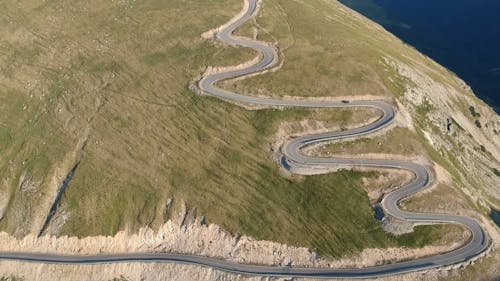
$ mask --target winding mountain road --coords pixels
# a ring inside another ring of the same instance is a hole
[[[388,194],[382,201],[382,207],[387,214],[402,220],[423,224],[450,223],[462,225],[471,231],[472,235],[468,242],[461,247],[449,252],[433,256],[385,265],[352,269],[281,267],[240,264],[223,260],[199,256],[165,253],[133,253],[89,255],[66,255],[20,252],[0,252],[0,259],[30,262],[70,264],[88,264],[126,262],[169,262],[199,265],[233,273],[266,276],[330,278],[374,278],[459,264],[475,258],[489,248],[491,242],[485,231],[478,222],[470,218],[456,215],[443,214],[415,213],[401,210],[398,206],[399,201],[427,187],[430,183],[430,173],[424,166],[414,163],[396,160],[350,159],[311,157],[300,153],[301,148],[312,144],[350,137],[370,134],[391,124],[396,116],[392,105],[379,101],[354,101],[349,103],[341,102],[287,100],[246,96],[220,89],[215,86],[217,82],[260,72],[271,68],[278,63],[275,48],[261,42],[238,38],[233,36],[234,31],[258,12],[258,0],[248,0],[244,13],[216,33],[216,39],[229,44],[251,48],[261,53],[261,58],[257,63],[241,69],[224,71],[204,76],[198,83],[199,89],[205,93],[225,100],[240,103],[271,106],[323,108],[368,107],[377,109],[382,114],[378,120],[368,125],[347,131],[331,132],[303,136],[292,140],[285,146],[281,163],[286,168],[294,167],[357,166],[382,167],[404,169],[415,174],[414,181]]]

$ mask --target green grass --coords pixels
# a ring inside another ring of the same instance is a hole
[[[75,160],[81,140],[89,138],[83,163],[122,179],[127,170],[108,165],[102,160],[103,152],[112,151],[117,155],[124,155],[129,148],[118,145],[126,138],[130,145],[136,143],[134,122],[149,120],[152,112],[163,110],[156,116],[158,123],[170,120],[178,114],[185,115],[188,108],[176,112],[167,110],[179,101],[189,100],[193,94],[185,91],[188,82],[201,71],[203,66],[221,61],[232,64],[251,58],[253,54],[234,48],[219,48],[208,42],[201,40],[199,35],[209,27],[222,23],[241,7],[239,1],[219,1],[227,10],[215,15],[209,12],[202,13],[196,0],[187,4],[180,1],[169,3],[143,1],[135,3],[132,9],[122,5],[96,2],[74,5],[67,0],[41,4],[33,0],[2,4],[2,9],[13,16],[0,29],[3,39],[0,45],[3,66],[0,75],[6,77],[0,85],[0,152],[3,158],[0,162],[1,194],[11,198],[6,212],[0,223],[2,229],[21,236],[36,229],[35,219],[44,212],[35,207],[52,200],[55,189],[52,178],[57,168],[61,176]],[[37,194],[19,194],[16,187],[22,173],[31,174],[38,188]],[[175,21],[178,9],[187,9],[193,20],[174,27],[162,23]],[[92,193],[97,190],[114,190],[117,194],[122,182],[116,181],[104,188],[104,178],[95,186],[88,187]],[[75,210],[75,218],[90,213],[95,217],[95,212],[84,209]],[[135,170],[139,175],[150,168],[144,160],[141,168]],[[127,213],[124,206],[117,206],[111,213]],[[72,8],[62,15],[58,9],[70,3]],[[78,176],[93,177],[83,169],[76,172]],[[213,4],[207,3],[202,9],[215,11]],[[118,230],[117,225],[108,227],[106,233]],[[141,160],[133,155],[127,160],[133,163]],[[135,218],[134,209],[125,218]],[[156,67],[147,63],[156,58]],[[176,43],[171,45],[169,38],[177,38]],[[47,17],[52,17],[53,23],[45,22]],[[150,55],[162,53],[162,59]],[[91,232],[98,233],[102,230],[94,228]],[[148,186],[142,180],[138,186]],[[122,22],[125,17],[133,22]],[[32,17],[24,17],[28,13],[32,13]],[[150,148],[143,144],[143,150]],[[74,21],[66,21],[71,16]]]
[[[491,168],[493,172],[496,176],[500,177],[500,171],[499,170],[495,168]]]
[[[370,94],[384,96],[390,95],[383,86],[385,73],[382,68],[369,67],[366,65],[377,65],[379,58],[377,48],[354,43],[358,40],[370,40],[374,38],[366,38],[366,30],[354,23],[352,28],[339,23],[329,17],[338,14],[334,6],[324,1],[317,1],[311,2],[306,5],[299,1],[285,1],[273,0],[264,2],[262,16],[258,18],[259,25],[272,34],[271,40],[277,40],[284,51],[285,60],[282,70],[275,72],[230,84],[233,89],[250,94],[264,93],[275,96],[289,95],[294,96],[331,96],[365,94]]]
[[[474,106],[469,106],[469,108],[468,108],[470,113],[474,118],[478,118],[482,116],[476,111],[476,110]]]
[[[274,204],[283,205],[283,208],[271,208],[275,209],[284,209],[287,213],[280,213],[270,216],[268,208],[255,210],[253,216],[249,218],[250,225],[246,220],[242,227],[242,233],[252,233],[257,237],[273,237],[274,240],[301,245],[301,241],[312,240],[311,246],[321,254],[338,256],[351,252],[360,250],[371,245],[387,246],[396,245],[414,247],[420,247],[435,240],[435,235],[439,236],[443,228],[425,227],[417,228],[415,234],[404,235],[396,237],[389,235],[382,230],[379,223],[373,219],[373,212],[368,203],[368,199],[363,189],[351,188],[358,185],[362,174],[348,171],[321,177],[311,177],[306,179],[302,186],[291,184],[284,186],[275,186],[269,197]],[[314,225],[324,223],[321,229],[312,228],[306,223],[308,222]],[[289,224],[288,221],[293,222],[298,220],[301,224]],[[277,216],[285,219],[275,220]],[[334,186],[327,183],[336,182]]]
[[[423,150],[423,146],[417,138],[416,134],[408,129],[402,128],[395,128],[384,134],[384,135],[372,138],[364,138],[346,142],[331,143],[322,147],[318,150],[318,154],[330,153],[333,154],[356,154],[379,153],[384,153],[396,155],[413,156],[422,154]]]
[[[228,20],[242,7],[239,0],[200,1],[192,0],[113,2],[92,1],[75,3],[65,0],[43,2],[30,0],[0,2],[0,8],[13,18],[0,20],[0,53],[4,62],[0,74],[7,78],[0,84],[0,141],[0,159],[1,194],[11,198],[0,229],[19,235],[32,231],[37,217],[45,213],[36,206],[53,199],[52,181],[56,170],[64,174],[78,157],[81,164],[62,198],[60,208],[70,213],[68,219],[59,231],[59,235],[111,235],[122,229],[136,230],[144,226],[157,227],[165,222],[164,205],[171,196],[176,204],[183,200],[208,222],[221,225],[230,232],[247,234],[257,238],[310,247],[327,256],[339,256],[369,247],[404,246],[418,247],[431,242],[437,242],[449,228],[432,226],[417,228],[416,233],[397,237],[385,233],[375,220],[361,179],[375,177],[376,173],[342,172],[292,181],[281,176],[276,163],[270,160],[269,146],[280,123],[316,119],[344,127],[363,120],[371,112],[343,110],[308,110],[302,109],[249,111],[213,98],[195,95],[187,89],[188,83],[209,65],[221,66],[238,64],[254,57],[254,52],[202,40],[200,34]],[[392,96],[379,50],[392,44],[367,32],[363,23],[352,21],[352,26],[347,25],[349,17],[328,1],[314,0],[307,4],[297,1],[270,0],[264,2],[263,15],[257,22],[271,33],[259,35],[264,39],[276,39],[284,50],[285,62],[282,70],[228,85],[251,94],[259,90],[274,95],[324,96],[369,94]],[[39,187],[34,195],[19,194],[16,190],[21,173],[30,173]],[[79,144],[86,139],[84,150]]]

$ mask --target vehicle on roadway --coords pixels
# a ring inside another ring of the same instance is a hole
[[[232,33],[256,14],[259,0],[247,0],[246,11],[216,33],[216,38],[226,43],[251,48],[261,53],[261,61],[241,69],[229,70],[203,75],[198,84],[199,89],[209,95],[238,103],[253,104],[263,106],[280,107],[343,108],[342,103],[351,105],[348,107],[373,108],[381,112],[381,118],[360,128],[313,134],[291,139],[284,147],[280,165],[291,170],[303,167],[377,167],[403,169],[414,173],[414,180],[387,194],[380,204],[385,213],[399,219],[413,223],[428,224],[438,224],[451,223],[461,225],[470,230],[471,238],[463,245],[445,253],[394,263],[358,268],[326,268],[283,266],[272,266],[238,263],[226,260],[188,254],[164,253],[131,253],[84,255],[69,255],[49,253],[17,252],[0,252],[0,260],[11,260],[29,262],[70,264],[89,264],[131,262],[168,262],[203,266],[232,273],[262,276],[318,278],[376,278],[430,269],[464,264],[472,262],[491,247],[492,241],[482,226],[474,218],[451,214],[420,213],[401,210],[398,205],[400,201],[431,185],[431,175],[427,168],[420,164],[401,160],[348,158],[324,158],[305,155],[301,153],[301,149],[309,145],[350,137],[363,136],[380,130],[389,126],[394,120],[396,113],[393,106],[381,101],[335,101],[285,100],[244,95],[217,88],[215,83],[264,71],[276,66],[277,62],[275,48],[261,42],[234,37]]]

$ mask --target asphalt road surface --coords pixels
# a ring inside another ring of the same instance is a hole
[[[285,147],[281,165],[288,169],[295,167],[322,167],[355,166],[382,167],[403,169],[413,172],[415,176],[412,182],[388,194],[382,201],[382,207],[386,213],[399,219],[422,224],[449,223],[464,225],[472,234],[470,240],[461,247],[449,252],[428,257],[384,265],[363,268],[349,269],[283,267],[240,264],[223,260],[199,256],[164,253],[133,253],[89,255],[64,255],[22,252],[0,252],[0,259],[42,263],[81,264],[113,263],[120,262],[168,262],[198,265],[233,273],[266,276],[330,278],[373,278],[453,265],[469,261],[488,249],[491,242],[485,231],[478,222],[471,218],[456,215],[407,212],[399,209],[397,202],[427,187],[430,183],[430,172],[423,166],[415,163],[393,160],[356,159],[309,157],[300,153],[301,148],[308,145],[344,138],[370,134],[391,124],[396,116],[392,105],[379,101],[364,101],[342,102],[287,100],[246,96],[220,89],[215,86],[217,82],[264,71],[276,65],[277,57],[274,48],[261,42],[232,37],[234,31],[257,13],[259,0],[249,0],[249,4],[245,13],[217,33],[216,38],[225,43],[254,49],[261,53],[261,59],[258,63],[241,69],[222,72],[204,76],[198,83],[199,89],[205,93],[232,102],[267,106],[323,108],[366,107],[374,108],[380,111],[381,117],[376,121],[366,126],[351,130],[308,135],[291,140]]]

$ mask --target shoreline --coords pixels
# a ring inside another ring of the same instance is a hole
[[[476,97],[480,99],[497,113],[500,115],[500,83],[496,83],[498,89],[492,89],[492,84],[500,80],[500,66],[489,65],[480,70],[469,71],[465,64],[473,61],[477,61],[480,57],[475,53],[481,53],[481,44],[474,44],[474,49],[467,53],[459,48],[454,52],[448,52],[449,48],[438,48],[437,45],[441,44],[444,39],[436,40],[436,35],[429,32],[424,32],[424,24],[420,21],[411,20],[406,24],[407,19],[402,13],[395,16],[395,13],[391,13],[391,16],[387,16],[390,12],[387,6],[392,5],[389,3],[384,6],[373,0],[365,5],[365,1],[351,0],[353,1],[339,0],[338,2],[345,7],[375,23],[410,47],[439,64],[464,82],[464,87],[469,87]],[[460,54],[460,58],[465,58],[463,63],[459,62],[454,65],[447,56],[456,56]],[[491,75],[486,86],[478,86],[479,82],[474,84],[473,80],[484,80],[487,75]],[[416,36],[412,35],[416,28],[420,35],[425,34],[429,34],[426,36]],[[459,44],[449,37],[443,36],[451,43]],[[437,26],[438,29],[444,27],[432,21],[432,24]],[[494,58],[500,62],[500,56]],[[454,16],[453,11],[447,15]],[[412,32],[405,32],[405,30],[412,30]],[[470,72],[467,74],[463,73],[466,71]],[[452,32],[455,30],[448,30],[447,31]],[[478,29],[477,33],[482,33]],[[488,37],[483,40],[488,41]],[[488,53],[492,53],[491,49]],[[473,50],[475,54],[471,54]]]

